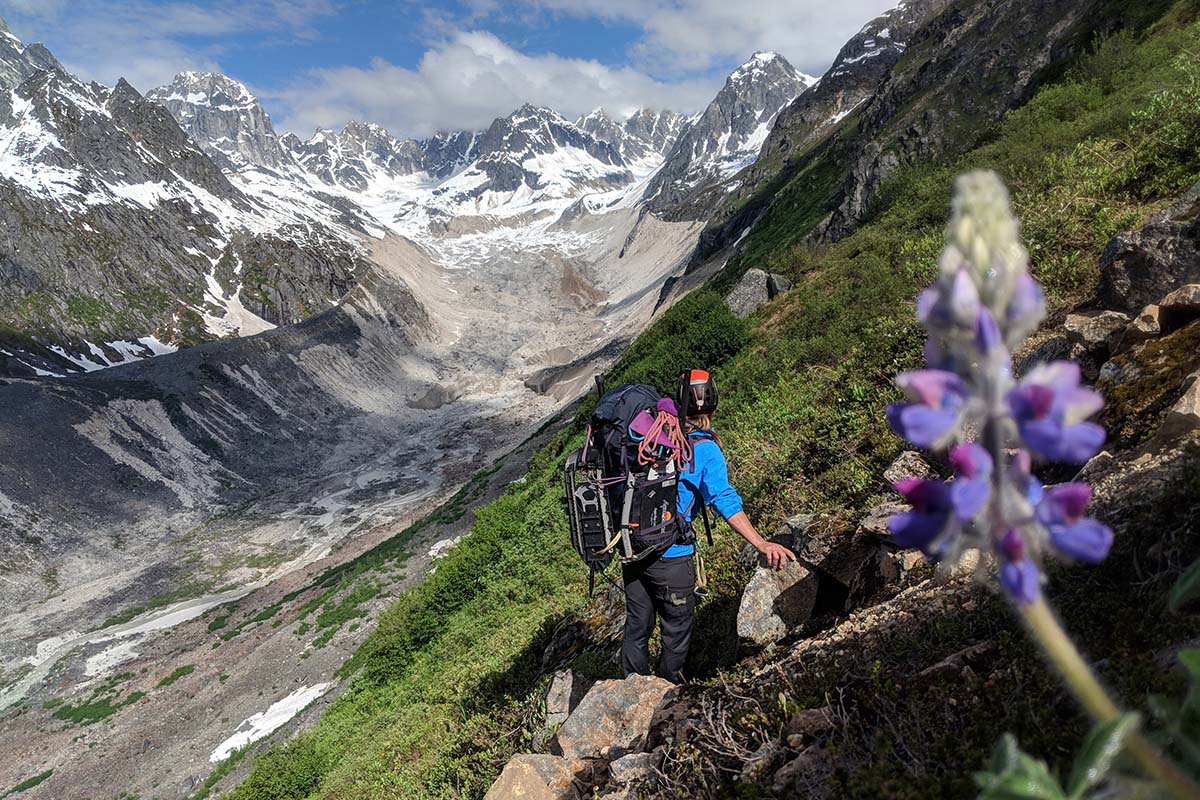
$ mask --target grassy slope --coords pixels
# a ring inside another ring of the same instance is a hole
[[[728,315],[712,293],[695,294],[672,309],[627,354],[613,380],[651,380],[666,386],[677,369],[697,362],[715,366],[722,383],[721,429],[735,476],[752,515],[764,529],[801,510],[832,512],[861,508],[880,488],[880,470],[900,448],[882,421],[881,405],[893,396],[889,377],[917,361],[921,335],[911,320],[911,299],[932,274],[952,176],[963,168],[988,165],[1010,181],[1037,272],[1058,305],[1084,298],[1094,286],[1096,256],[1111,233],[1132,225],[1200,175],[1200,98],[1194,54],[1200,51],[1194,3],[1186,3],[1143,37],[1114,36],[1005,120],[990,143],[949,164],[910,166],[892,178],[867,223],[849,239],[819,250],[797,243],[812,209],[798,209],[793,232],[778,217],[746,240],[753,262],[788,272],[798,287],[755,317],[752,331]],[[249,778],[232,795],[238,798],[333,797],[479,797],[511,753],[529,747],[544,673],[540,658],[556,626],[577,616],[585,597],[581,569],[570,550],[557,498],[560,458],[581,436],[576,426],[533,460],[527,480],[479,512],[471,537],[442,562],[430,580],[400,598],[347,669],[355,682],[311,731],[257,759]],[[723,530],[709,558],[714,587],[701,609],[693,668],[702,678],[731,665],[732,616],[744,575],[733,560],[736,544]],[[592,673],[612,668],[604,658],[587,657]]]

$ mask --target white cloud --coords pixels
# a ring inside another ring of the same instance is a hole
[[[722,0],[514,0],[522,5],[557,14],[625,23],[641,29],[642,33],[632,52],[638,66],[658,76],[675,76],[743,60],[756,50],[778,50],[801,71],[818,76],[824,72],[842,45],[872,18],[897,5],[897,0]]]
[[[314,128],[338,125],[350,119],[376,121],[399,135],[428,135],[443,129],[484,129],[495,117],[505,115],[526,102],[551,107],[570,118],[602,105],[615,114],[625,114],[641,106],[690,110],[701,107],[715,94],[723,78],[708,78],[669,82],[658,81],[635,69],[610,67],[595,61],[566,58],[551,54],[533,56],[517,51],[487,31],[458,32],[446,40],[430,46],[415,69],[406,69],[377,58],[368,68],[346,67],[310,70],[282,91],[264,92],[278,116],[278,126],[305,135]]]
[[[44,41],[67,68],[80,77],[111,85],[123,76],[142,91],[167,82],[181,69],[216,69],[230,37],[247,35],[289,40],[305,40],[317,37],[316,20],[335,11],[332,0],[214,0],[210,2],[127,0],[0,0],[0,8],[15,33],[25,41]]]

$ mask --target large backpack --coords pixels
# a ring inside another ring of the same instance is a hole
[[[617,557],[626,564],[663,552],[674,543],[693,539],[691,530],[676,511],[679,466],[691,457],[669,448],[647,448],[629,431],[637,416],[647,411],[669,423],[658,408],[662,396],[652,385],[626,384],[605,392],[601,380],[596,379],[600,398],[591,420],[585,445],[568,455],[565,468],[566,505],[574,547],[589,568],[591,581]]]

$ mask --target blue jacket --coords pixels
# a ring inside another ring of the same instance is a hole
[[[699,432],[690,434],[693,445],[693,460],[688,469],[680,474],[677,498],[677,512],[689,523],[700,513],[700,502],[711,505],[726,519],[743,510],[743,503],[741,497],[729,482],[727,465],[723,452],[716,442]],[[692,555],[695,549],[694,544],[673,544],[662,554],[665,559]],[[697,499],[695,489],[699,489],[700,499]]]

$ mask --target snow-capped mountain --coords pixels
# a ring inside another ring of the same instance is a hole
[[[780,110],[815,83],[815,79],[797,71],[781,54],[759,51],[729,76],[724,86],[705,110],[689,121],[646,192],[646,196],[653,210],[665,212],[686,207],[690,198],[710,187],[728,179],[756,160]]]
[[[236,169],[255,166],[277,169],[284,165],[287,158],[265,109],[243,84],[219,73],[201,72],[184,72],[177,75],[171,84],[149,91],[145,97],[164,106],[194,140],[201,143],[222,165]]]
[[[379,125],[350,122],[339,132],[331,130],[319,130],[309,141],[302,142],[293,135],[286,136],[282,142],[301,167],[324,183],[356,191],[364,191],[379,180],[416,173],[424,169],[424,153],[419,144],[412,140],[399,140]]]
[[[930,18],[948,4],[950,0],[909,0],[869,22],[842,47],[831,66],[812,88],[802,94],[782,111],[762,151],[763,157],[786,151],[789,157],[795,157],[797,152],[819,140],[872,96],[904,52],[911,36]]]
[[[575,125],[599,139],[613,144],[626,164],[633,165],[646,160],[661,160],[676,140],[686,120],[682,115],[670,110],[656,112],[646,109],[639,109],[623,122],[614,121],[603,108],[598,108],[578,118]]]
[[[111,88],[76,80],[41,45],[26,46],[5,29],[0,42],[0,227],[7,233],[0,258],[7,280],[0,282],[0,311],[8,328],[37,334],[37,339],[7,340],[0,354],[0,370],[54,374],[102,367],[223,335],[251,333],[301,320],[312,309],[329,305],[349,289],[363,261],[358,243],[360,220],[311,196],[295,196],[285,205],[243,190],[180,126],[164,106],[148,100],[123,79]]]

